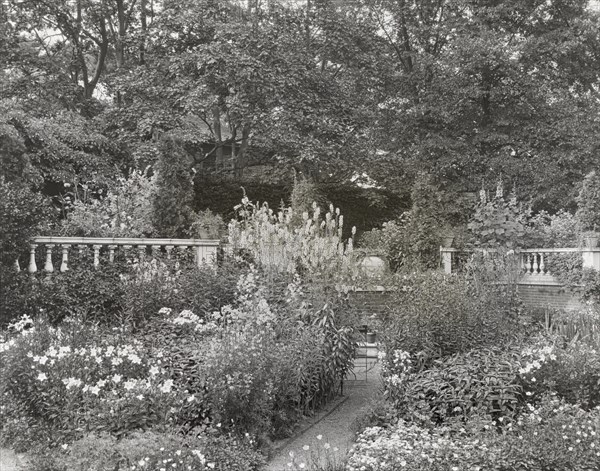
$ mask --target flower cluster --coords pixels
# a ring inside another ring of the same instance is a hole
[[[383,352],[378,353],[378,357],[382,364],[382,375],[384,383],[385,392],[388,397],[395,397],[400,390],[405,386],[411,375],[413,364],[410,353],[402,350],[397,349],[387,354]]]
[[[188,471],[192,469],[200,471],[205,470],[215,469],[216,463],[208,459],[206,455],[200,450],[196,449],[187,449],[185,448],[172,451],[160,448],[159,452],[154,455],[144,457],[132,465],[129,469],[133,471]]]
[[[351,273],[355,267],[351,255],[353,251],[353,241],[351,237],[345,244],[342,238],[343,220],[339,208],[329,207],[329,211],[323,214],[321,208],[314,203],[312,213],[295,214],[291,208],[285,208],[276,213],[266,205],[253,204],[245,196],[241,204],[235,207],[240,217],[240,221],[232,221],[229,225],[229,242],[236,248],[249,250],[261,265],[283,272],[295,273],[299,265],[312,274],[327,275],[335,277]],[[354,237],[355,231],[354,227],[352,231]]]
[[[379,427],[369,427],[359,436],[357,441],[351,450],[347,466],[347,471],[388,471],[404,469],[413,471],[433,469],[464,470],[474,471],[479,468],[465,466],[465,458],[479,450],[486,450],[488,446],[479,439],[474,437],[464,440],[455,440],[435,430],[432,431],[401,421],[395,426],[387,429]]]

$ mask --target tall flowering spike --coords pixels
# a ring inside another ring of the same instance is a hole
[[[484,205],[487,203],[486,191],[482,184],[482,187],[479,193],[480,197],[480,200],[483,206]]]
[[[496,198],[502,198],[503,196],[503,186],[501,181],[500,180],[497,184],[496,191]]]

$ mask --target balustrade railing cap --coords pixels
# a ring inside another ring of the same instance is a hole
[[[91,245],[146,245],[150,246],[155,245],[164,246],[162,245],[181,246],[218,246],[221,240],[215,239],[179,239],[157,238],[108,238],[86,237],[49,237],[39,236],[32,239],[32,243],[37,244],[68,244]]]

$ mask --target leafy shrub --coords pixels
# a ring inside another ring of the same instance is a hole
[[[527,245],[535,248],[540,247],[548,248],[553,247],[561,248],[566,247],[574,247],[578,245],[578,224],[576,218],[565,210],[561,210],[552,215],[545,211],[541,211],[530,218],[527,230]]]
[[[577,342],[585,343],[594,348],[600,348],[600,306],[590,303],[585,306],[584,308],[572,311],[558,311],[551,314],[546,312],[545,327],[547,333],[558,335],[563,343],[570,344]]]
[[[431,429],[420,427],[401,420],[395,425],[386,428],[374,427],[366,429],[359,437],[349,456],[347,471],[380,471],[402,469],[421,471],[439,470],[494,471],[516,470],[523,471],[565,470],[590,471],[596,470],[600,455],[600,439],[600,409],[586,412],[576,406],[564,404],[553,398],[546,397],[538,409],[532,406],[526,413],[506,423],[476,417],[469,421]]]
[[[204,318],[234,301],[236,285],[240,276],[248,270],[242,265],[238,265],[226,259],[216,270],[209,266],[198,267],[184,260],[179,264],[159,257],[145,262],[133,264],[130,268],[130,275],[124,280],[123,287],[125,294],[125,311],[129,320],[137,326],[155,317],[161,308],[168,307],[175,312],[189,310]]]
[[[23,184],[5,181],[4,176],[0,176],[0,226],[2,230],[0,234],[0,263],[6,266],[14,266],[15,262],[28,248],[29,240],[39,232],[49,227],[55,212],[47,199],[38,193],[35,193]]]
[[[583,261],[580,252],[572,253],[559,253],[549,254],[545,262],[549,272],[562,284],[570,291],[579,296],[582,301],[596,303],[600,302],[600,271],[592,268],[583,268]]]
[[[101,268],[94,268],[92,260],[88,257],[81,257],[74,253],[69,263],[69,270],[65,272],[58,271],[49,276],[43,272],[39,272],[30,282],[35,296],[33,303],[38,310],[45,313],[49,319],[55,324],[67,317],[75,317],[85,321],[100,322],[110,324],[118,321],[123,311],[125,303],[125,293],[121,276],[128,270],[127,263],[116,261],[110,265],[103,257]]]
[[[586,175],[582,183],[581,189],[576,199],[578,208],[575,216],[579,224],[582,231],[596,231],[600,230],[600,177],[594,170]]]
[[[496,417],[507,417],[514,416],[521,401],[521,387],[518,380],[518,373],[520,366],[517,348],[479,348],[472,351],[443,358],[435,361],[433,366],[420,372],[412,372],[412,362],[407,352],[394,352],[393,358],[385,360],[384,375],[385,393],[393,402],[403,416],[426,422],[443,423],[449,418],[458,416],[465,418],[475,415],[488,415]]]
[[[37,284],[32,281],[28,273],[23,271],[18,272],[11,266],[0,264],[0,328],[5,326],[25,314],[32,316],[39,312],[39,308],[36,305],[36,300],[38,295]]]
[[[403,350],[431,359],[466,351],[479,346],[496,344],[514,336],[517,322],[513,313],[507,312],[495,296],[474,297],[473,286],[465,277],[457,275],[447,276],[438,272],[427,272],[396,277],[394,294],[389,304],[389,309],[383,318],[383,325],[381,338],[384,351]]]
[[[145,172],[133,170],[127,178],[120,177],[114,187],[107,190],[101,189],[97,191],[97,198],[88,198],[86,192],[83,198],[79,197],[77,190],[68,193],[63,197],[67,203],[68,212],[60,230],[61,235],[87,237],[142,237],[151,235],[153,231],[152,220],[152,199],[156,189],[156,177],[149,177]]]
[[[156,236],[170,238],[185,237],[189,235],[189,229],[195,220],[195,215],[192,208],[193,198],[193,182],[192,165],[188,161],[188,157],[181,142],[172,137],[167,137],[160,142],[160,156],[156,167],[157,177],[156,181],[157,189],[152,198],[152,219]]]
[[[467,213],[468,205],[462,198],[438,184],[428,175],[423,174],[418,176],[414,183],[411,193],[412,205],[410,210],[403,213],[394,220],[384,223],[381,229],[374,229],[361,236],[359,247],[367,252],[372,252],[386,257],[393,271],[407,271],[433,269],[439,267],[439,249],[442,238],[450,234],[455,235],[462,231],[457,228],[466,222],[463,215]]]

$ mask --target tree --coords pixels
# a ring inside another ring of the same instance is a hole
[[[410,1],[366,0],[362,5],[379,28],[389,51],[387,55],[392,72],[382,91],[381,111],[375,129],[379,149],[386,152],[387,164],[381,167],[382,175],[394,173],[410,181],[417,172],[424,169],[473,192],[483,180],[494,181],[501,174],[539,207],[555,208],[573,201],[572,183],[592,166],[600,143],[592,117],[599,112],[600,31],[597,14],[587,11],[583,0],[531,1]],[[402,170],[393,172],[392,165]]]

